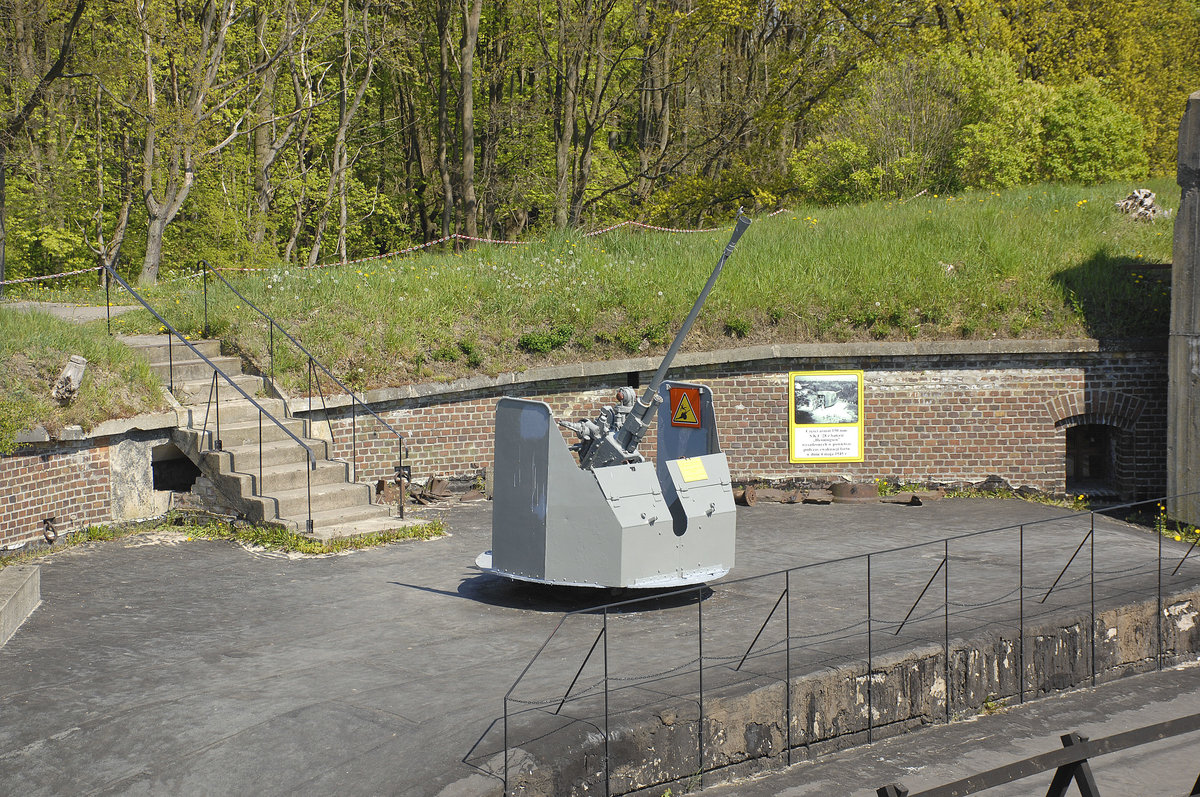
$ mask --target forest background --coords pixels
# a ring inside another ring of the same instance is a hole
[[[1200,0],[900,0],[528,0],[406,0],[208,0],[0,0],[0,281],[110,264],[144,284],[206,258],[217,264],[321,263],[381,254],[453,234],[514,240],[532,230],[592,228],[629,218],[680,226],[727,221],[737,209],[770,210],[795,202],[831,204],[1042,181],[1094,182],[1169,174],[1175,170],[1177,126],[1188,94],[1200,87]]]

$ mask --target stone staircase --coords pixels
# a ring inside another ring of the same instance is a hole
[[[262,407],[311,448],[316,457],[316,469],[309,469],[306,450],[247,400],[218,375],[219,405],[210,401],[214,370],[177,339],[168,351],[166,335],[122,336],[122,342],[146,356],[153,370],[172,391],[190,419],[172,432],[172,442],[195,464],[226,501],[252,523],[278,524],[304,534],[311,511],[314,537],[321,539],[361,535],[396,528],[412,523],[392,516],[391,506],[373,504],[373,486],[350,481],[349,464],[329,458],[330,444],[312,435],[308,421],[289,417],[285,400],[266,395],[263,377],[245,374],[239,356],[221,356],[219,340],[190,341]],[[217,451],[217,412],[221,424]]]

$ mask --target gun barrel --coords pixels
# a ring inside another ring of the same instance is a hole
[[[682,343],[707,299],[727,260],[733,251],[739,239],[752,222],[750,218],[740,214],[731,237],[721,257],[670,346],[646,390],[619,433],[618,440],[627,449],[641,441],[634,439],[637,427],[644,431],[648,425],[647,416],[655,405],[654,399]]]

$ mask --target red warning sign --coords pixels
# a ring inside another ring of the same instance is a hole
[[[671,426],[701,428],[700,411],[700,388],[671,387],[669,393],[671,412]]]

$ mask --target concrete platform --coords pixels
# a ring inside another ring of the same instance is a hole
[[[4,645],[40,604],[40,568],[36,566],[11,566],[0,570],[0,646]]]
[[[67,551],[41,563],[43,605],[0,651],[0,784],[18,794],[316,794],[499,795],[502,697],[566,611],[585,608],[608,595],[531,587],[480,574],[472,562],[490,543],[490,503],[478,502],[424,513],[445,518],[452,536],[332,557],[301,559],[250,553],[230,544],[165,534]],[[1020,501],[944,500],[917,507],[893,505],[760,505],[739,509],[737,565],[726,581],[868,551],[935,540],[957,533],[1047,520],[1063,510]],[[966,632],[1003,621],[1010,613],[1016,533],[977,537],[951,553],[979,565],[952,570],[955,601],[976,603],[960,616]],[[730,652],[744,648],[780,591],[767,578],[717,587],[704,600],[706,677],[719,682]],[[1118,522],[1098,519],[1096,569],[1105,574],[1101,605],[1145,599],[1157,559],[1156,538]],[[695,643],[669,625],[696,615],[696,603],[683,601],[622,615],[621,653],[636,671],[677,659],[671,644],[649,649],[646,640],[674,637],[684,646]],[[856,623],[861,599],[859,564],[842,571],[819,567],[792,587],[809,621]],[[1066,524],[1039,523],[1025,534],[1028,583],[1048,586],[1088,529],[1086,515]],[[528,682],[532,697],[555,693],[574,671],[595,636],[590,614],[561,633],[564,646],[547,672]],[[925,583],[942,555],[938,545],[902,559],[877,558],[874,565],[895,576],[895,587]],[[811,643],[805,650],[816,668],[859,655],[861,634]],[[1089,586],[1070,569],[1064,585],[1040,612],[1059,611]],[[902,617],[912,592],[881,587],[874,599],[888,617]],[[1200,561],[1189,560],[1168,585],[1173,589],[1200,584]],[[878,653],[901,653],[915,640],[906,633]],[[920,610],[918,628],[939,624],[940,614]],[[1163,557],[1182,557],[1186,546],[1170,541]],[[765,649],[756,678],[779,655]]]

